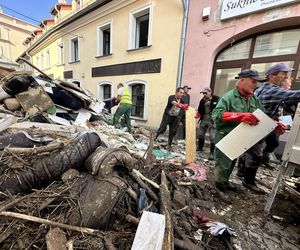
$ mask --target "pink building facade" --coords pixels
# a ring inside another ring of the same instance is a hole
[[[234,78],[242,69],[251,68],[257,69],[262,77],[269,66],[279,62],[283,62],[296,69],[291,75],[294,81],[293,86],[294,89],[300,89],[300,2],[295,0],[190,0],[184,57],[182,81],[182,85],[190,85],[192,88],[190,92],[191,98],[191,105],[197,108],[201,96],[200,92],[203,87],[210,86],[216,95],[222,96],[226,92],[234,87],[236,81]]]

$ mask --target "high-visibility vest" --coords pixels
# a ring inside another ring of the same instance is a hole
[[[132,104],[131,94],[130,93],[128,89],[124,87],[122,87],[122,89],[123,93],[121,97],[120,104]]]

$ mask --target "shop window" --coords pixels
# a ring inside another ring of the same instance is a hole
[[[216,74],[216,81],[214,94],[218,96],[221,96],[228,91],[232,89],[235,85],[237,81],[235,78],[241,70],[241,68],[229,68],[225,69],[217,69]]]
[[[230,47],[224,51],[218,56],[217,61],[217,62],[233,60],[241,59],[245,59],[249,57],[251,43],[251,39],[247,39],[249,40],[244,41]]]
[[[129,39],[130,37],[129,49],[136,49],[148,46],[150,46],[151,42],[152,18],[152,11],[151,7],[145,7],[141,9],[133,12],[132,12],[130,16],[130,29]]]
[[[63,43],[59,43],[57,49],[57,64],[60,65],[64,64],[64,47]]]
[[[70,39],[70,62],[78,62],[80,60],[79,49],[79,38],[77,37]]]
[[[97,31],[97,56],[102,56],[111,54],[112,42],[111,22],[98,26]]]
[[[300,38],[300,28],[295,30],[283,31],[274,33],[266,34],[257,37],[256,40],[253,57],[256,58],[261,57],[274,56],[291,54],[295,54],[297,51],[298,46]]]
[[[132,99],[132,116],[142,118],[144,118],[144,114],[145,98],[145,85],[143,84],[133,84],[131,85]]]

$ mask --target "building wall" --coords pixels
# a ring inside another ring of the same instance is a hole
[[[16,69],[19,68],[15,61],[22,52],[27,48],[23,45],[23,41],[30,35],[33,30],[37,29],[37,27],[28,23],[22,21],[13,17],[7,15],[3,13],[0,13],[0,45],[1,53],[0,64],[2,61],[4,67]]]
[[[253,34],[261,32],[268,32],[269,30],[287,27],[300,23],[300,3],[295,3],[273,8],[222,21],[220,19],[222,3],[224,1],[218,0],[190,0],[186,46],[185,47],[185,53],[183,73],[183,82],[190,84],[192,86],[191,95],[191,105],[197,107],[200,97],[199,91],[205,86],[211,86],[213,68],[216,55],[225,47]],[[211,13],[207,21],[202,21],[202,10],[206,7],[211,7]]]
[[[168,96],[175,93],[181,32],[183,9],[181,0],[173,0],[171,5],[170,1],[148,0],[132,0],[128,1],[120,0],[116,0],[85,16],[75,21],[61,29],[56,35],[52,35],[51,37],[31,51],[33,62],[43,53],[49,49],[51,52],[51,69],[45,69],[46,74],[51,74],[56,78],[63,78],[62,67],[65,72],[72,71],[72,78],[80,82],[81,86],[89,90],[96,95],[99,88],[98,85],[104,82],[112,83],[112,96],[117,96],[117,85],[120,81],[126,84],[139,83],[145,84],[146,91],[145,98],[145,114],[143,119],[136,120],[148,126],[158,127],[162,117],[162,114],[166,105]],[[148,5],[153,9],[153,16],[151,46],[140,49],[128,51],[129,47],[129,18],[130,12]],[[92,77],[92,68],[97,67],[126,63],[144,61],[152,59],[161,59],[161,69],[160,73],[135,74],[110,76],[104,77]],[[112,21],[112,54],[107,56],[97,57],[97,26],[105,23],[109,21]],[[55,50],[60,37],[64,43],[65,65],[61,66],[54,65],[55,58],[52,57],[57,54]],[[75,37],[79,39],[80,61],[70,63],[70,40]]]

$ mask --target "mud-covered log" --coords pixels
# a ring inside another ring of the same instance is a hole
[[[168,182],[164,171],[162,169],[161,176],[160,194],[161,206],[161,214],[164,214],[166,219],[166,225],[164,239],[162,250],[173,250],[174,248],[174,238],[172,221],[172,217],[170,211],[171,211],[171,207],[170,194],[168,188]]]

